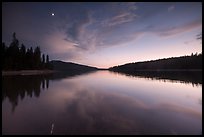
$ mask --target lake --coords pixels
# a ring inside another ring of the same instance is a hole
[[[2,76],[2,134],[70,134],[145,134],[167,134],[172,135],[189,134],[193,135],[202,134],[202,83],[190,81],[177,80],[159,78],[147,77],[128,75],[107,71],[97,71],[78,75],[63,75],[25,76]]]

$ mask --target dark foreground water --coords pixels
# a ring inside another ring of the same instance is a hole
[[[58,75],[52,76],[10,76],[2,77],[2,134],[202,134],[202,83],[186,82],[184,81],[152,78],[145,78],[141,76],[129,76],[122,74],[105,71],[97,71],[95,72],[73,76]]]

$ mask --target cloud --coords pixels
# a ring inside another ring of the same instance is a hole
[[[57,53],[53,53],[52,52],[51,57],[53,56],[54,58],[52,59],[56,59],[57,56],[57,59],[67,61],[74,60],[78,60],[82,59],[83,55],[79,52],[78,52],[75,50],[70,50],[68,51],[64,51]]]
[[[188,45],[190,42],[191,41],[185,41],[184,44]]]
[[[173,5],[169,7],[168,8],[168,12],[170,12],[174,10],[175,8],[175,6]]]
[[[116,46],[118,46],[131,41],[134,40],[138,39],[138,38],[144,34],[144,32],[136,31],[137,32],[133,32],[128,34],[123,33],[123,34],[113,37],[110,38],[106,37],[106,34],[103,34],[104,39],[101,39],[102,45],[99,46],[103,47]]]
[[[196,20],[194,21],[193,21],[189,23],[184,24],[177,26],[173,26],[161,29],[157,29],[159,30],[155,32],[160,36],[164,36],[163,37],[167,36],[171,36],[179,34],[185,32],[187,32],[199,27],[202,27],[202,21],[200,20]]]
[[[79,41],[79,37],[81,33],[81,32],[85,26],[91,22],[90,15],[91,14],[87,11],[84,11],[84,13],[79,15],[80,14],[74,15],[77,17],[70,17],[67,23],[70,24],[67,28],[66,27],[66,32],[67,36],[66,39],[70,41],[78,43],[77,42]],[[72,20],[72,22],[70,23],[69,22]]]
[[[128,35],[123,34],[121,35],[126,37],[119,37],[114,33],[117,33],[119,29],[115,27],[117,26],[124,25],[124,24],[135,20],[138,16],[138,15],[134,13],[137,9],[138,8],[135,3],[112,3],[110,4],[106,4],[106,10],[98,8],[100,9],[95,11],[88,10],[90,11],[84,11],[82,15],[77,15],[77,20],[74,20],[77,22],[72,23],[66,30],[66,36],[65,40],[70,41],[77,44],[76,47],[77,47],[81,50],[83,50],[89,52],[93,52],[98,48],[100,48],[106,46],[113,46],[110,44],[117,44],[122,42],[122,39],[127,39]],[[106,15],[104,19],[103,17],[103,15]],[[103,14],[99,13],[103,11]],[[101,21],[99,18],[103,18]]]
[[[133,21],[137,16],[138,18],[138,15],[128,12],[124,12],[124,13],[119,14],[109,19],[105,20],[102,24],[105,26],[113,26],[118,25],[129,22]]]
[[[167,37],[176,35],[182,33],[190,31],[197,28],[202,27],[202,20],[193,20],[195,21],[188,22],[184,24],[177,25],[165,26],[162,27],[158,25],[148,25],[142,29],[141,30],[141,31],[146,32],[154,33],[155,34],[162,37]]]
[[[125,25],[124,24],[135,20],[138,16],[135,12],[138,8],[134,2],[130,2],[132,3],[115,3],[105,4],[104,6],[106,10],[102,9],[103,8],[97,10],[87,9],[80,8],[78,11],[71,14],[68,13],[66,17],[61,18],[61,20],[58,26],[59,31],[66,35],[62,38],[65,42],[72,43],[72,47],[76,48],[81,51],[86,52],[92,52],[96,49],[101,47],[105,45],[108,46],[112,46],[109,44],[115,44],[119,43],[118,41],[122,42],[122,39],[127,39],[128,35],[127,34],[124,38],[113,36],[119,30],[115,26]],[[112,38],[113,42],[110,42]],[[105,15],[107,16],[102,16]],[[102,20],[99,19],[101,18]]]
[[[64,31],[64,33],[56,29],[57,30],[53,30],[52,33],[47,34],[44,39],[45,40],[40,43],[43,45],[42,50],[45,54],[49,53],[50,58],[53,59],[60,59],[65,61],[72,60],[78,60],[83,56],[81,50],[80,51],[78,46],[77,48],[77,43],[76,43],[69,41],[63,37],[66,37],[66,33]],[[46,52],[46,53],[44,52],[45,50]]]
[[[105,10],[104,9],[98,10],[92,13],[95,16],[91,16],[89,24],[86,25],[81,29],[80,34],[79,45],[86,48],[86,50],[93,51],[98,48],[112,46],[126,42],[127,39],[132,39],[133,33],[129,33],[129,27],[125,27],[126,23],[129,23],[134,21],[139,17],[135,12],[138,8],[134,2],[130,3],[111,3],[110,5],[106,5]],[[99,16],[101,15],[99,11],[103,11],[102,17]],[[103,15],[106,15],[104,19]],[[92,29],[89,29],[91,25]],[[119,36],[118,33],[122,33]]]
[[[110,7],[109,8],[114,10],[114,14],[110,16],[103,21],[102,22],[101,24],[104,26],[109,26],[107,27],[118,25],[125,23],[130,22],[134,20],[138,17],[140,17],[135,13],[138,8],[135,3],[136,2],[130,2],[128,3],[116,3]]]
[[[68,25],[63,25],[67,27],[64,28],[66,36],[65,36],[64,40],[70,42],[75,43],[74,46],[83,50],[85,50],[89,48],[89,45],[84,44],[85,38],[88,32],[87,33],[88,29],[85,27],[88,27],[91,23],[92,25],[93,20],[91,16],[92,16],[92,12],[90,11],[85,10],[84,9],[83,14],[78,15],[80,14],[74,15],[77,17],[73,17],[73,16],[68,19],[67,24],[70,24]],[[72,22],[70,23],[69,23],[70,21]],[[74,20],[72,21],[70,20]]]

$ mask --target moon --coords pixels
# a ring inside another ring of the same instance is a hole
[[[53,13],[51,13],[51,16],[55,16],[55,14]]]

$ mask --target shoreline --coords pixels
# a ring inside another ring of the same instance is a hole
[[[202,71],[202,69],[145,69],[147,70],[143,69],[145,70],[134,70],[137,71],[155,71],[159,72],[172,71],[179,71],[177,72],[181,71],[179,72],[184,71]]]
[[[50,74],[57,72],[53,70],[20,70],[18,71],[2,71],[2,76],[6,76],[17,75],[35,75]]]
[[[18,71],[2,71],[2,76],[6,76],[19,75],[43,75],[55,73],[58,71],[54,70],[20,70]],[[165,69],[167,70],[163,69],[154,70],[152,69],[148,69],[146,70],[136,70],[133,72],[174,72],[172,71],[177,72],[202,72],[202,69]],[[115,70],[107,69],[97,69],[100,70],[105,70],[117,72],[123,72],[125,73],[126,71]]]
[[[172,71],[179,72],[186,72],[190,71],[193,72],[191,71],[195,72],[199,71],[200,72],[203,70],[201,69],[135,69],[134,72],[150,72],[150,71],[153,72],[174,72]],[[120,69],[116,70],[118,69],[113,70],[115,69],[110,69],[108,70],[113,71],[128,72],[133,72],[132,70],[130,71],[118,70]]]

